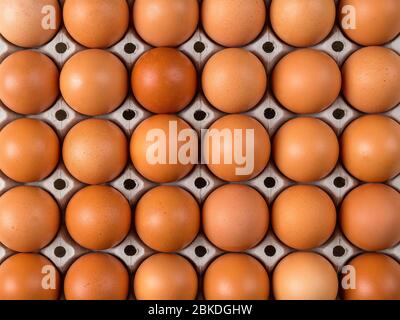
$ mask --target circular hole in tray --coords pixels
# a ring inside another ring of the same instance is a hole
[[[343,119],[345,116],[345,111],[343,109],[337,108],[339,109],[335,109],[333,112],[333,117],[338,120]]]
[[[267,53],[272,53],[274,51],[275,47],[273,43],[268,41],[269,42],[265,42],[263,45],[263,50]]]
[[[264,110],[264,116],[266,119],[270,119],[270,120],[275,118],[276,114],[276,111],[275,110],[271,108],[268,108]]]
[[[335,177],[334,184],[337,188],[341,188],[345,187],[346,183],[346,180],[345,179],[341,177],[337,177],[336,179]]]
[[[200,177],[195,180],[195,184],[196,188],[201,189],[205,188],[207,186],[207,182],[204,178]]]
[[[55,114],[56,119],[59,121],[65,121],[63,120],[67,119],[68,114],[67,113],[65,110],[58,110]]]
[[[345,255],[346,251],[343,246],[338,245],[333,248],[333,255],[336,257],[341,257]]]
[[[207,116],[207,113],[201,110],[197,110],[194,114],[194,116],[195,120],[199,121],[203,121]]]
[[[203,42],[199,41],[197,41],[194,45],[194,50],[198,53],[202,53],[205,49],[205,44]]]
[[[125,247],[124,250],[125,255],[129,256],[133,256],[136,255],[137,251],[136,247],[133,246],[133,245],[129,245]]]
[[[195,253],[197,257],[204,257],[207,253],[207,249],[203,246],[197,246],[195,249]]]
[[[53,185],[56,190],[62,190],[66,188],[66,181],[65,181],[62,179],[58,179],[56,180],[55,180]]]
[[[56,44],[55,49],[57,53],[62,54],[66,52],[68,48],[67,44],[66,44],[62,42]]]
[[[124,47],[124,51],[128,54],[133,54],[136,50],[136,45],[132,43],[126,43]]]
[[[124,182],[124,188],[127,190],[133,190],[136,186],[136,182],[134,180],[130,179],[126,179]]]
[[[276,180],[275,179],[271,177],[267,177],[264,181],[264,185],[268,188],[274,188],[276,184]]]
[[[274,246],[270,245],[269,245],[265,247],[264,252],[268,257],[273,257],[276,253],[276,248]]]
[[[54,255],[59,258],[61,258],[65,256],[66,254],[66,250],[65,248],[61,246],[57,246],[54,250]]]
[[[136,114],[134,110],[130,109],[128,109],[123,112],[123,117],[124,119],[129,121],[135,118]]]
[[[336,52],[340,52],[344,50],[344,43],[341,41],[336,41],[332,43],[332,49]]]

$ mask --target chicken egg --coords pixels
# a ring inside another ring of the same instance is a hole
[[[203,91],[209,102],[219,110],[228,113],[239,113],[248,111],[257,105],[263,97],[266,91],[267,85],[267,75],[264,67],[261,61],[252,53],[243,49],[235,48],[220,51],[211,57],[205,65],[202,76],[202,85]]]
[[[341,155],[343,164],[350,174],[356,178],[365,182],[384,182],[396,176],[400,173],[400,125],[394,120],[388,117],[379,115],[368,115],[357,119],[350,124],[345,130],[341,138]]]

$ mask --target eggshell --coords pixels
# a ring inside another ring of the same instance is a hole
[[[301,114],[319,113],[329,107],[338,98],[341,88],[341,75],[340,70],[336,62],[327,54],[317,50],[311,49],[299,49],[288,54],[280,60],[273,71],[272,78],[272,89],[275,96],[282,105],[290,111]]]
[[[335,230],[336,222],[336,208],[332,200],[328,194],[316,186],[296,185],[285,190],[278,196],[273,205],[272,210],[272,225],[274,232],[283,243],[293,248],[300,250],[306,250],[321,246],[329,239]]]
[[[236,252],[243,251],[254,247],[264,238],[267,232],[269,224],[269,211],[266,201],[261,194],[254,189],[244,185],[229,184],[218,188],[207,197],[203,207],[203,230],[208,239],[217,247],[225,251],[232,251]]]
[[[19,51],[8,56],[0,65],[0,99],[7,107],[13,111],[24,115],[41,113],[53,105],[59,94],[59,72],[53,61],[45,55],[34,51]]]
[[[65,63],[61,71],[60,80],[60,88],[63,97],[70,107],[82,114],[92,116],[107,114],[113,111],[123,103],[128,93],[128,73],[123,63],[113,54],[103,50],[91,49],[78,52]]]
[[[85,46],[91,48],[107,48],[118,42],[124,35],[128,28],[129,22],[129,8],[126,0],[66,0],[63,9],[63,18],[65,26],[68,32],[76,41]]]
[[[352,54],[346,61],[342,68],[343,86],[343,93],[348,102],[355,108],[362,112],[369,113],[380,113],[388,111],[400,103],[400,56],[395,52],[389,49],[381,47],[368,47],[359,50]]]
[[[152,256],[148,258],[141,264],[136,272],[134,279],[134,293],[137,300],[193,300],[197,297],[198,281],[198,277],[194,268],[187,260],[179,255],[160,253]]]
[[[69,131],[64,140],[63,149],[63,160],[67,169],[75,178],[84,183],[89,184],[102,184],[113,180],[120,175],[127,163],[128,157],[128,145],[126,137],[119,127],[112,122],[107,120],[97,119],[89,119],[78,123]]]
[[[134,67],[132,73],[132,89],[135,97],[143,107],[154,113],[177,113],[186,107],[192,100],[196,94],[197,86],[197,72],[192,62],[186,55],[175,49],[169,48],[156,48],[146,52],[139,58]]]
[[[351,175],[360,180],[367,182],[384,182],[396,176],[400,173],[400,125],[394,120],[388,117],[379,115],[368,115],[357,119],[350,124],[345,130],[341,138],[341,152],[342,162]]]
[[[346,237],[355,245],[365,250],[372,251],[378,251],[387,249],[392,247],[400,242],[400,194],[394,189],[388,186],[381,184],[365,184],[351,191],[346,197],[342,203],[340,213],[340,221],[342,230]]]
[[[256,39],[263,29],[266,22],[266,6],[264,0],[203,0],[201,9],[203,27],[210,38],[214,41],[226,47],[241,47],[251,42]]]
[[[151,181],[159,183],[165,183],[177,181],[186,176],[193,169],[194,162],[184,163],[179,155],[184,150],[197,150],[198,142],[197,134],[185,121],[174,115],[155,115],[141,122],[134,132],[131,139],[130,148],[131,158],[134,166],[142,176]],[[166,155],[165,159],[158,159],[155,147],[160,147],[158,151],[166,151]],[[185,136],[190,133],[193,137],[192,141],[188,138],[182,140],[178,139],[178,135]],[[174,129],[170,129],[176,125],[176,135]],[[193,155],[197,162],[197,153]],[[158,136],[152,136],[155,134],[161,134]],[[192,154],[189,151],[184,154]],[[173,150],[175,145],[177,150]],[[163,150],[165,146],[166,150]]]
[[[336,135],[329,125],[319,119],[313,118],[295,118],[285,123],[279,130],[275,136],[273,146],[273,152],[275,163],[281,172],[287,177],[297,182],[310,182],[320,180],[327,176],[335,167],[337,163],[339,155],[339,144]]]
[[[249,180],[257,176],[264,170],[268,163],[270,156],[270,151],[271,147],[270,143],[269,134],[262,124],[253,118],[245,115],[228,115],[219,119],[211,125],[203,140],[204,146],[203,150],[206,164],[213,174],[219,178],[231,182],[236,182]],[[240,159],[236,156],[239,154],[242,156]],[[242,150],[237,150],[239,146]]]
[[[15,45],[22,47],[29,48],[38,47],[50,41],[57,33],[61,23],[61,9],[58,0],[2,0],[0,3],[0,34],[10,42]]]
[[[142,241],[154,250],[165,252],[173,252],[181,250],[190,244],[196,237],[199,231],[200,225],[200,210],[197,202],[190,193],[181,188],[172,186],[159,186],[147,192],[137,203],[135,214],[135,226],[138,234]]]
[[[267,300],[269,296],[269,289],[270,287],[268,274],[263,265],[254,258],[248,255],[231,253],[222,256],[213,261],[206,271],[204,277],[204,287],[203,291],[206,300]]]
[[[355,288],[342,290],[342,298],[345,300],[400,300],[400,264],[395,260],[386,255],[377,253],[365,253],[356,257],[350,261],[349,265],[354,268],[355,276]]]
[[[400,33],[400,2],[397,0],[341,0],[339,4],[340,20],[342,23],[342,28],[344,32],[351,40],[356,42],[361,45],[365,46],[382,45],[394,39]],[[350,21],[355,23],[354,28],[351,28],[347,26]],[[348,18],[352,18],[349,22]]]
[[[276,300],[335,300],[338,293],[338,277],[333,267],[330,262],[318,254],[310,252],[296,252],[288,255],[280,261],[273,272],[272,281],[273,293]]]
[[[197,27],[199,19],[199,5],[197,0],[135,0],[133,10],[133,21],[137,32],[146,42],[155,47],[175,47],[187,41],[193,34]]]
[[[209,102],[215,107],[221,111],[228,113],[240,113],[250,110],[258,104],[265,94],[267,86],[267,77],[265,69],[260,60],[252,53],[243,49],[232,48],[220,51],[211,57],[205,65],[202,76],[202,83],[203,91]]]
[[[109,254],[99,253],[89,253],[79,258],[71,265],[66,274],[64,284],[64,292],[66,300],[127,300],[129,289],[129,275],[125,266],[115,257]]]
[[[69,202],[66,211],[65,222],[69,233],[74,240],[83,247],[93,250],[103,250],[111,248],[119,244],[127,235],[130,229],[131,221],[131,211],[129,203],[125,197],[114,188],[107,186],[89,186],[82,189],[75,194]]]
[[[20,253],[7,258],[0,266],[0,300],[58,300],[61,288],[61,282],[59,272],[50,260],[39,254],[27,253]]]
[[[16,181],[25,183],[39,181],[49,176],[58,164],[60,151],[59,142],[57,135],[51,127],[42,121],[23,118],[12,121],[0,131],[0,170],[10,178]]]

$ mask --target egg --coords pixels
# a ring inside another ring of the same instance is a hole
[[[88,186],[78,191],[69,202],[66,209],[65,222],[68,231],[72,238],[81,246],[93,250],[104,250],[109,249],[119,244],[127,235],[130,230],[131,222],[131,209],[128,201],[120,192],[113,188],[108,186]]]
[[[338,277],[336,272],[331,263],[319,254],[311,252],[296,252],[288,255],[281,260],[275,268],[273,273],[272,280],[273,293],[276,300],[336,300],[338,292]]]
[[[400,103],[400,56],[395,52],[389,49],[381,47],[367,47],[359,50],[354,53],[347,59],[342,68],[343,86],[343,93],[345,98],[353,107],[362,112],[369,113],[380,113],[385,112],[393,108]]]
[[[196,237],[199,231],[200,225],[200,210],[197,202],[190,193],[181,188],[173,186],[158,186],[145,194],[138,202],[135,211],[135,227],[139,236],[144,243],[155,250],[165,252],[173,252],[181,250],[188,246]]]
[[[19,51],[8,56],[0,65],[0,99],[9,109],[17,113],[27,115],[40,113],[50,108],[57,98],[59,94],[59,72],[57,67],[52,60],[45,55],[34,51]]]
[[[400,264],[395,260],[387,255],[376,253],[365,253],[356,257],[350,261],[349,266],[354,268],[355,275],[354,279],[355,283],[355,287],[342,290],[342,298],[345,300],[400,300]]]
[[[63,161],[68,171],[78,180],[87,184],[102,184],[113,180],[120,175],[127,163],[128,157],[128,143],[125,135],[119,127],[111,121],[100,119],[89,119],[80,122],[73,127],[67,134],[64,140],[63,149]]]
[[[110,113],[119,107],[124,101],[128,93],[128,73],[125,66],[116,56],[109,52],[103,50],[93,49],[89,49],[77,53],[65,63],[61,71],[60,78],[60,87],[62,95],[69,106],[79,113],[90,116],[96,116]]]
[[[297,185],[288,188],[279,194],[272,207],[272,225],[275,235],[286,245],[299,250],[306,250],[315,248],[324,244],[331,236],[335,230],[336,222],[336,208],[332,200],[328,194],[316,186],[306,185]]]
[[[61,9],[58,0],[2,0],[0,3],[0,34],[7,40],[13,44],[21,47],[30,48],[41,46],[50,41],[57,33],[61,23]]]
[[[132,89],[135,97],[142,106],[154,113],[176,113],[184,109],[192,100],[196,94],[197,86],[197,72],[192,62],[186,55],[175,49],[169,48],[155,48],[144,53],[138,60],[134,66],[132,73]]]
[[[273,152],[275,163],[281,172],[288,178],[297,182],[311,182],[320,180],[327,176],[336,166],[339,156],[339,144],[335,133],[330,126],[321,120],[314,118],[301,117],[290,120],[283,125],[278,131],[275,136],[273,144]]]
[[[272,89],[273,93],[279,102],[288,110],[300,114],[307,114],[318,113],[324,110],[334,103],[339,95],[341,88],[341,72],[336,62],[327,54],[317,50],[311,49],[299,49],[288,54],[282,58],[274,68],[272,76]]]
[[[350,174],[356,178],[365,182],[384,182],[396,176],[400,173],[400,125],[394,120],[388,117],[379,115],[368,115],[357,119],[350,124],[345,130],[341,138],[341,155],[343,164]]]
[[[266,91],[267,85],[267,77],[265,69],[261,61],[252,53],[243,49],[235,48],[221,50],[215,54],[209,59],[204,68],[202,76],[202,85],[203,91],[207,99],[214,107],[223,112],[230,113],[240,113],[248,111],[257,105],[263,97]]]
[[[129,26],[129,8],[126,0],[66,0],[63,9],[63,16],[64,24],[69,34],[78,42],[84,46],[91,48],[107,48],[115,44],[123,37]]]
[[[229,184],[218,188],[209,195],[205,201],[203,208],[202,215],[203,230],[207,238],[217,247],[225,251],[241,252],[254,247],[266,236],[269,225],[269,211],[266,200],[259,192],[249,186],[243,185]]]
[[[194,33],[197,27],[199,19],[199,5],[197,0],[135,0],[133,8],[133,20],[136,31],[144,41],[155,47],[176,47],[187,41]]]
[[[229,253],[215,259],[207,269],[204,276],[204,286],[203,292],[206,300],[267,300],[269,297],[269,291],[270,287],[268,274],[263,265],[254,258],[245,254]]]
[[[193,300],[197,297],[198,283],[198,277],[196,272],[191,263],[179,255],[163,253],[159,253],[147,258],[138,268],[134,277],[134,294],[137,300]]]
[[[178,181],[188,175],[198,160],[198,140],[197,133],[182,119],[174,115],[167,115],[156,115],[149,118],[140,123],[133,133],[130,146],[131,159],[136,170],[145,178],[151,181],[159,183],[165,183]]]
[[[124,264],[115,257],[109,254],[101,253],[89,253],[77,259],[70,267],[65,275],[64,286],[64,292],[66,300],[127,300],[129,289],[129,274]]]
[[[59,159],[60,149],[58,137],[52,128],[44,122],[38,120],[22,118],[13,121],[6,125],[0,132],[0,170],[10,178],[18,182],[25,183],[39,181],[49,176],[57,166]]]
[[[342,203],[340,211],[340,222],[342,231],[351,242],[358,247],[368,251],[378,251],[387,249],[392,247],[400,242],[400,195],[398,191],[386,185],[380,184],[365,184],[351,191],[345,198]]]
[[[54,238],[59,229],[60,223],[60,212],[56,201],[45,191],[38,187],[24,186],[19,186],[5,192],[0,198],[0,242],[11,250],[19,252],[35,252],[47,246]]]
[[[265,168],[269,162],[271,148],[269,134],[262,124],[253,118],[245,115],[227,115],[214,122],[205,134],[203,141],[203,150],[205,162],[212,173],[220,179],[231,182],[237,182],[249,180],[259,175]]]
[[[365,46],[382,45],[396,38],[400,31],[400,3],[396,0],[341,0],[339,4],[341,26],[343,31],[351,40],[356,42],[361,45]]]
[[[0,266],[0,300],[58,300],[60,295],[61,285],[60,274],[52,262],[42,255],[31,253],[19,253],[7,258]]]
[[[202,5],[201,14],[203,27],[207,34],[212,40],[225,47],[240,47],[250,43],[257,38],[263,29],[266,22],[266,5],[264,0],[203,0]]]

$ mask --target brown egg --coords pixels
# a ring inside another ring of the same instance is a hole
[[[52,262],[42,255],[30,253],[20,253],[7,258],[0,266],[0,300],[58,300],[60,295],[61,285],[60,274]]]
[[[125,197],[117,190],[108,186],[88,186],[77,192],[72,198],[68,204],[66,211],[65,222],[69,233],[76,242],[83,247],[93,250],[103,250],[111,248],[119,244],[127,235],[130,229],[131,221],[131,211],[129,203]]]
[[[208,130],[204,138],[204,151],[205,161],[211,172],[219,178],[226,181],[235,182],[249,180],[257,176],[264,170],[268,163],[270,156],[270,151],[271,147],[268,133],[261,123],[253,118],[243,115],[228,115],[217,120]]]
[[[194,165],[198,160],[198,139],[197,134],[185,121],[174,115],[157,115],[144,120],[135,130],[132,136],[130,147],[131,158],[135,167],[143,177],[154,182],[161,183],[165,183],[177,181],[186,176],[192,169]]]
[[[127,163],[128,153],[128,145],[126,137],[119,127],[111,121],[99,119],[89,119],[81,122],[76,125],[69,131],[64,140],[63,149],[63,160],[67,169],[75,178],[84,183],[89,184],[101,184],[111,181],[120,175]]]
[[[203,292],[206,300],[267,300],[269,297],[269,289],[270,287],[268,274],[263,265],[254,258],[246,254],[229,253],[220,257],[213,261],[206,271],[204,277],[204,287]]]
[[[17,119],[5,126],[0,132],[0,170],[10,178],[16,181],[25,183],[39,181],[49,176],[58,164],[60,151],[59,142],[57,135],[51,127],[42,121],[31,119]]]
[[[270,13],[270,17],[273,30],[280,38],[288,44],[297,47],[309,47],[318,44],[328,36],[333,28],[336,16],[336,6],[334,0],[273,0],[271,4]]]
[[[232,251],[237,252],[246,250],[255,247],[265,236],[267,232],[269,224],[269,211],[266,201],[261,194],[254,189],[245,185],[239,185],[231,184],[220,187],[210,194],[206,200],[203,207],[203,230],[208,239],[216,246],[225,251]]]
[[[295,118],[285,123],[279,130],[275,136],[273,146],[274,160],[280,171],[288,178],[297,182],[311,182],[323,179],[334,169],[337,163],[339,155],[339,144],[335,133],[328,124],[318,119],[312,118]]]
[[[187,41],[193,34],[197,27],[199,19],[199,5],[197,0],[135,0],[133,10],[133,20],[136,30],[143,40],[155,47],[175,47]]]
[[[50,41],[57,33],[61,23],[61,9],[58,0],[2,0],[0,3],[0,34],[11,43],[21,47],[31,48],[40,46]]]
[[[377,253],[364,253],[351,260],[352,261],[348,264],[354,268],[355,276],[355,288],[342,290],[342,298],[345,300],[400,300],[400,265],[397,261],[386,255]]]
[[[344,33],[352,40],[363,46],[382,45],[394,39],[400,33],[400,2],[397,0],[341,0],[338,9],[341,14],[340,19]],[[354,22],[354,26],[350,25]]]
[[[394,189],[388,186],[381,184],[365,184],[351,191],[346,197],[342,203],[340,213],[340,221],[342,230],[346,237],[355,245],[365,250],[372,251],[378,251],[393,247],[400,242],[400,194]]]
[[[198,234],[200,226],[200,210],[197,202],[190,193],[181,188],[172,186],[159,186],[149,191],[141,198],[136,207],[135,214],[135,225],[137,233],[143,242],[154,250],[165,252],[173,252],[181,250],[190,244]]]
[[[340,70],[337,64],[328,54],[312,49],[300,49],[290,53],[280,60],[273,71],[272,78],[272,89],[275,96],[282,105],[290,111],[301,114],[319,113],[329,107],[337,98],[341,89],[341,75]]]
[[[129,289],[129,275],[125,265],[115,257],[109,254],[99,253],[89,253],[79,258],[71,265],[66,274],[64,284],[64,292],[66,300],[127,300]]]
[[[65,26],[68,32],[76,41],[85,46],[91,48],[106,48],[111,46],[119,41],[123,37],[129,26],[129,8],[126,0],[66,0],[63,9],[63,18]]]
[[[384,182],[396,176],[400,173],[400,125],[394,120],[388,117],[377,115],[370,115],[359,118],[351,123],[345,130],[342,136],[341,141],[342,162],[351,175],[360,180],[367,182]]]
[[[267,85],[267,77],[265,69],[261,61],[252,53],[243,49],[233,48],[220,51],[210,58],[204,68],[202,76],[202,83],[203,91],[209,102],[215,107],[221,111],[228,113],[239,113],[248,111],[257,105],[263,97],[266,91]]]
[[[266,21],[266,6],[264,0],[202,0],[202,24],[208,36],[214,41],[226,47],[241,47],[251,42],[256,39],[263,29]]]
[[[41,113],[53,105],[59,94],[59,72],[53,61],[45,55],[32,51],[19,51],[7,57],[0,65],[0,98],[4,105],[13,111],[24,115]]]
[[[369,113],[379,113],[388,111],[400,103],[400,56],[395,52],[389,49],[381,47],[368,47],[359,50],[352,54],[346,61],[342,68],[343,86],[343,93],[348,102],[355,108],[362,112]]]
[[[296,252],[288,255],[281,260],[275,268],[272,279],[273,294],[276,300],[336,300],[338,292],[338,277],[336,271],[328,260],[318,254],[310,252]]]
[[[45,191],[37,187],[21,186],[12,189],[3,194],[0,198],[0,242],[13,251],[24,252],[35,252],[47,246],[53,239],[58,231],[60,223],[60,212],[56,201]]]
[[[62,69],[60,77],[60,88],[63,97],[70,107],[82,114],[92,116],[107,114],[118,108],[124,101],[128,92],[128,73],[123,63],[113,54],[103,50],[92,49],[79,52],[70,58],[65,64]]]
[[[335,230],[336,222],[336,208],[332,200],[328,194],[316,186],[296,185],[285,190],[278,196],[273,205],[272,210],[272,225],[274,232],[283,243],[293,248],[300,250],[305,250],[318,247],[325,243],[331,236]]]
[[[175,49],[169,48],[155,48],[145,53],[139,58],[134,67],[132,73],[132,87],[134,95],[141,105],[153,113],[177,113],[186,107],[193,99],[197,89],[197,75],[196,70],[192,62],[186,55]]]
[[[136,272],[134,279],[134,293],[137,300],[193,300],[197,297],[198,281],[198,277],[196,272],[192,265],[184,258],[178,255],[161,253],[152,256],[148,258],[141,264]]]

